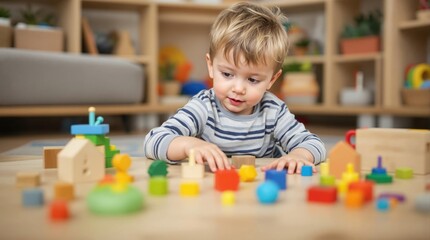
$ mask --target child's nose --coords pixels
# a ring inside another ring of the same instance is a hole
[[[244,81],[240,79],[241,80],[236,80],[233,88],[233,91],[238,94],[245,94],[246,91],[245,86]]]

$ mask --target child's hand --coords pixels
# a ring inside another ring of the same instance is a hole
[[[193,148],[195,156],[194,156],[197,163],[204,164],[205,160],[208,164],[212,172],[214,172],[218,169],[224,170],[225,168],[229,169],[231,168],[230,163],[226,155],[219,148],[219,147],[214,144],[203,141],[197,145],[194,145]]]
[[[262,167],[261,168],[262,171],[266,171],[270,169],[275,169],[279,171],[285,168],[289,169],[288,170],[288,174],[299,173],[301,173],[301,168],[305,165],[312,166],[313,172],[315,173],[317,172],[315,166],[309,158],[313,159],[313,157],[311,153],[304,149],[296,149],[290,153],[277,159],[274,161]],[[302,152],[305,151],[307,152]]]

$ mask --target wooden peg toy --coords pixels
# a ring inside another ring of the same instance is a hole
[[[377,160],[378,162],[376,167],[372,168],[372,174],[385,174],[387,173],[386,168],[385,169],[382,165],[382,157],[380,156],[378,156],[378,160]]]
[[[335,186],[335,181],[336,181],[335,177],[329,174],[329,164],[328,162],[324,162],[320,164],[320,185],[323,186]]]
[[[240,169],[242,165],[250,165],[255,166],[255,156],[249,155],[235,155],[231,157],[232,163],[232,164],[236,169]]]
[[[342,180],[347,183],[355,182],[359,180],[359,175],[354,169],[354,165],[352,163],[348,163],[350,164],[347,164],[347,168],[345,172],[342,175]]]
[[[375,173],[367,174],[366,176],[366,180],[370,180],[376,182],[374,183],[381,184],[392,183],[392,176],[389,175],[385,172],[386,173],[382,173],[384,171],[380,171],[381,173]],[[378,167],[376,168],[382,168],[382,157],[378,158]]]
[[[195,160],[195,153],[194,149],[191,149],[189,153],[189,159],[187,163],[182,163],[181,168],[182,166],[182,177],[185,178],[204,178],[204,165],[200,164],[197,164]]]

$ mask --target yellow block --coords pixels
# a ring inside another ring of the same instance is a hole
[[[242,165],[240,168],[239,172],[240,180],[244,182],[249,182],[254,181],[257,175],[257,170],[256,172],[255,166],[251,165]]]
[[[185,182],[180,184],[180,195],[183,196],[195,196],[199,195],[200,191],[199,184],[196,182]]]
[[[222,191],[221,197],[222,205],[225,206],[231,206],[235,204],[235,195],[234,191],[224,191],[223,193]]]

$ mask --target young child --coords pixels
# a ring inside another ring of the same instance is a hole
[[[278,158],[260,169],[264,170],[288,168],[288,173],[300,173],[302,165],[311,165],[315,173],[315,165],[325,160],[326,150],[321,140],[315,135],[306,130],[303,124],[297,121],[284,102],[268,91],[282,73],[282,65],[288,49],[288,38],[282,24],[286,19],[277,7],[273,9],[250,3],[238,3],[221,12],[213,24],[210,34],[210,47],[206,59],[209,75],[213,80],[213,88],[199,92],[182,108],[159,127],[152,129],[145,138],[144,149],[147,158],[166,160],[170,163],[187,158],[190,149],[194,149],[196,162],[202,164],[206,161],[212,171],[231,167],[228,158],[233,155],[253,155],[259,158]]]

